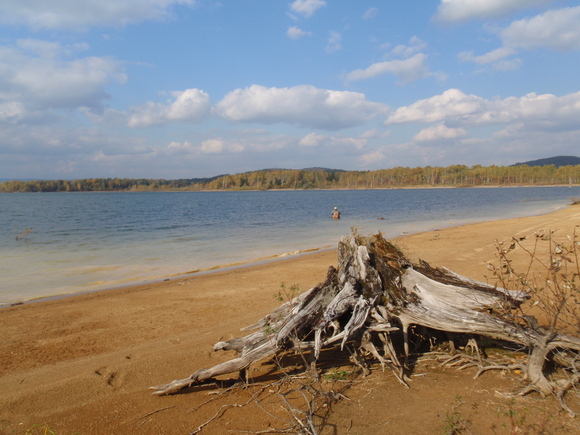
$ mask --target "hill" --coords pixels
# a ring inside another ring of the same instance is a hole
[[[532,166],[540,166],[555,165],[556,167],[567,166],[571,166],[580,165],[580,158],[575,156],[558,156],[554,157],[546,158],[520,163],[517,163],[510,166],[519,166],[523,165]]]

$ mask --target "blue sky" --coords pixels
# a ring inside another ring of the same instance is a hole
[[[1,0],[0,5],[0,178],[26,178],[63,179],[98,177],[190,178],[271,168],[302,168],[315,166],[353,170],[373,170],[398,166],[501,165],[558,155],[580,155],[580,2],[563,0],[442,0],[436,1],[298,0],[43,0]]]

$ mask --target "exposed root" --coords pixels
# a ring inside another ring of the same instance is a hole
[[[433,341],[435,331],[441,337],[446,337],[453,355],[446,354],[443,365],[460,369],[479,367],[475,378],[490,370],[521,370],[531,384],[516,395],[537,391],[544,396],[555,395],[567,412],[572,413],[563,401],[565,393],[578,383],[580,343],[579,337],[548,332],[515,314],[520,306],[530,296],[519,290],[508,290],[462,277],[446,269],[433,268],[426,263],[411,264],[400,251],[381,236],[364,237],[354,234],[342,238],[339,247],[338,270],[331,266],[324,281],[303,294],[285,303],[263,319],[247,328],[256,331],[243,337],[217,343],[213,350],[234,350],[238,354],[236,358],[210,368],[198,370],[187,378],[154,387],[154,395],[172,394],[182,389],[210,382],[217,376],[237,372],[243,376],[253,363],[294,350],[302,355],[305,368],[316,377],[321,350],[334,347],[349,350],[352,362],[361,368],[363,375],[369,374],[370,367],[366,360],[369,356],[380,364],[384,372],[386,367],[403,386],[407,387],[410,350],[410,336],[414,330],[422,331],[422,341],[427,344]],[[511,343],[531,350],[526,364],[508,362],[485,365],[478,345],[474,338],[478,336]],[[291,427],[304,433],[314,433],[311,419],[320,393],[306,401],[306,389],[292,390],[304,399],[307,408],[299,411],[286,401],[296,425]],[[551,354],[556,362],[572,373],[571,378],[559,384],[547,378],[544,369]],[[455,341],[459,337],[471,337],[462,353],[457,351]],[[395,336],[403,341],[402,348],[393,340]],[[421,358],[441,355],[430,352]],[[413,352],[419,353],[420,341]]]

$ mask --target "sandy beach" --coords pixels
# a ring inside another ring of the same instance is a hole
[[[187,376],[200,368],[211,366],[231,358],[231,353],[213,353],[213,343],[243,334],[239,329],[253,323],[279,305],[274,296],[284,282],[286,286],[297,285],[303,292],[323,280],[330,265],[336,265],[336,250],[331,250],[249,267],[151,284],[20,305],[0,309],[0,434],[42,433],[43,428],[50,428],[56,435],[83,434],[189,434],[219,411],[224,415],[203,428],[202,433],[215,434],[265,430],[269,427],[281,427],[285,424],[253,405],[219,410],[224,404],[246,403],[248,392],[230,391],[224,394],[213,394],[223,390],[211,385],[173,396],[152,397],[149,387]],[[555,398],[544,399],[535,394],[511,401],[495,394],[495,390],[514,391],[522,382],[515,376],[507,376],[502,372],[490,372],[473,381],[474,372],[453,370],[434,364],[415,377],[409,390],[402,388],[390,374],[375,367],[372,374],[343,393],[347,398],[334,405],[323,433],[334,434],[406,433],[427,434],[447,432],[449,415],[458,412],[472,425],[470,433],[510,433],[516,423],[534,433],[580,433],[579,424],[561,414]],[[484,265],[495,258],[495,241],[525,238],[531,242],[536,231],[557,230],[554,237],[565,238],[580,222],[580,206],[576,205],[545,215],[475,224],[404,236],[393,241],[413,260],[424,259],[434,266],[443,266],[470,278],[486,281],[490,271]],[[257,385],[273,379],[272,369],[266,364],[252,369],[250,375]],[[570,407],[580,414],[580,399],[571,393],[568,399]]]

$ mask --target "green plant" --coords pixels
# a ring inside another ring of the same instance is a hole
[[[523,413],[521,414],[514,409],[515,399],[512,398],[509,403],[507,410],[498,409],[497,412],[499,417],[505,417],[509,420],[501,425],[505,428],[509,430],[511,435],[514,435],[521,432],[527,415],[527,409],[524,409]]]
[[[52,430],[46,422],[45,424],[39,425],[41,424],[36,424],[34,425],[30,428],[25,431],[25,435],[58,435],[58,434],[53,428]],[[78,434],[78,432],[73,432],[72,435]]]
[[[445,428],[445,435],[457,435],[463,433],[471,433],[467,427],[469,421],[464,418],[459,408],[459,407],[465,403],[461,395],[457,394],[455,397],[455,401],[453,406],[451,412],[446,413],[445,418],[446,425]]]
[[[351,373],[349,372],[344,370],[336,369],[332,371],[334,372],[329,373],[324,376],[325,379],[336,381],[341,380],[346,380],[348,375]]]
[[[280,302],[288,302],[292,300],[300,294],[300,290],[299,285],[295,284],[291,285],[288,289],[283,281],[280,286],[280,290],[273,295],[275,299]]]
[[[273,326],[270,324],[266,324],[264,327],[264,333],[269,334],[274,334],[278,332],[279,328],[280,327],[274,326]]]

